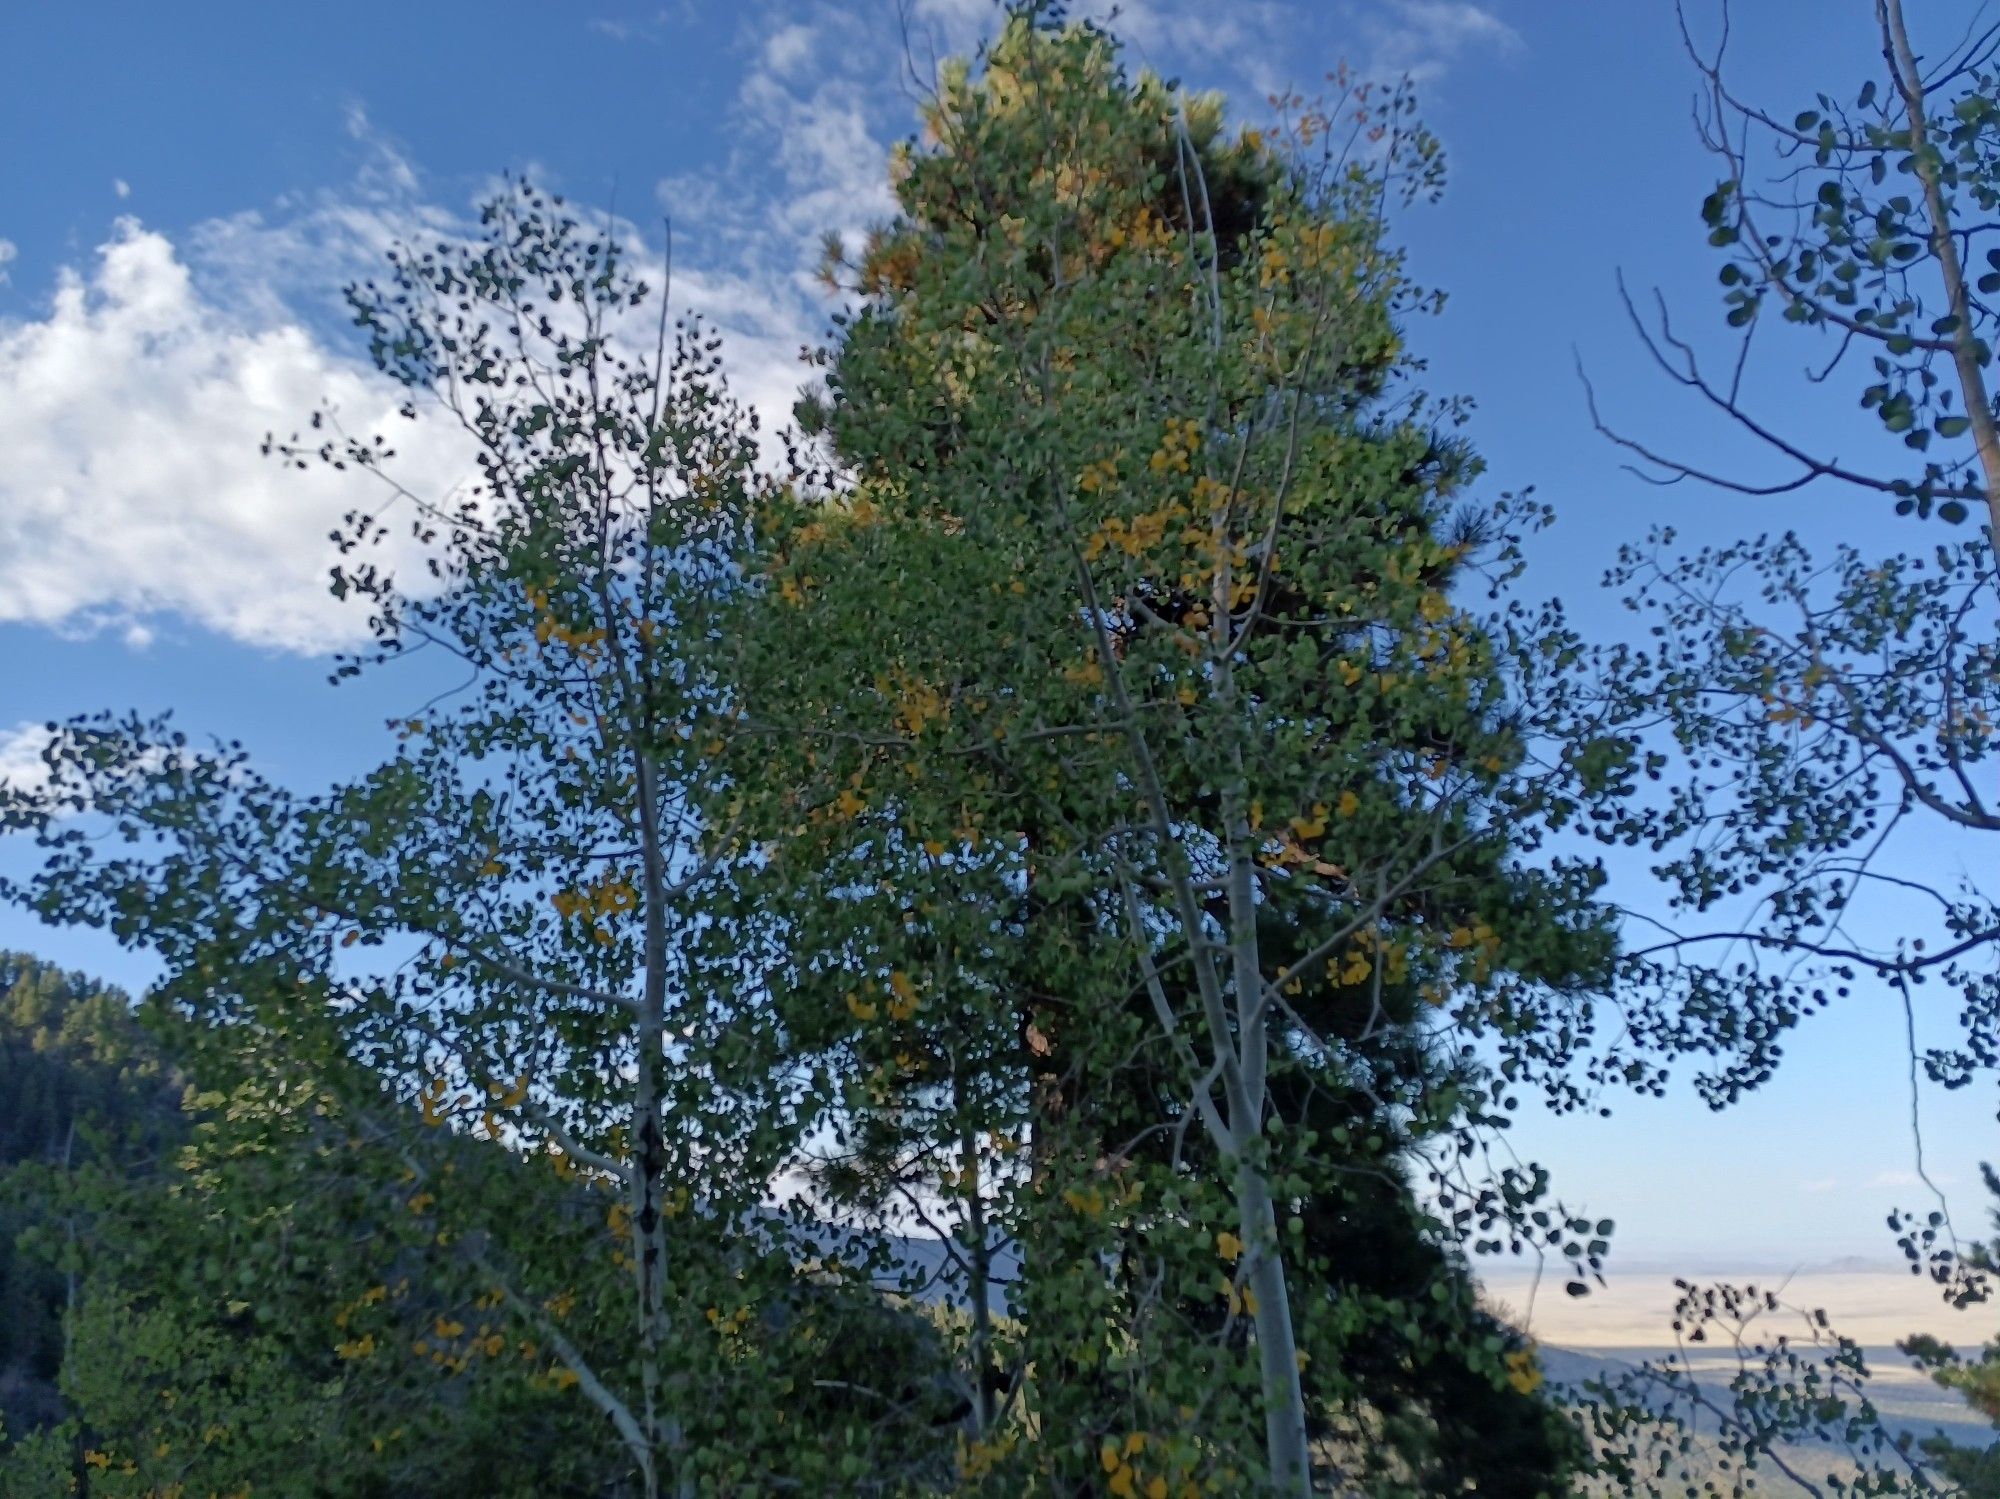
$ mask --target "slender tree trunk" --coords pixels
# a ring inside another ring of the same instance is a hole
[[[644,973],[637,1028],[637,1072],[634,1103],[633,1235],[639,1323],[645,1436],[649,1450],[644,1468],[645,1499],[658,1499],[664,1491],[659,1465],[670,1454],[680,1470],[674,1487],[678,1494],[691,1495],[693,1480],[682,1459],[686,1436],[679,1420],[667,1412],[661,1374],[665,1347],[667,1251],[663,1194],[665,1159],[661,1089],[667,997],[666,864],[654,770],[641,748],[635,754],[643,849]]]
[[[660,1141],[656,1074],[650,1051],[660,1031],[657,1018],[642,1012],[633,1123],[637,1137],[631,1207],[642,1392],[641,1426],[646,1450],[640,1455],[644,1499],[660,1499],[661,1490],[658,1466],[663,1444],[661,1425],[663,1394],[660,1385],[663,1298],[660,1291],[663,1258],[654,1242],[660,1219]]]
[[[1236,1186],[1237,1207],[1248,1258],[1243,1281],[1254,1301],[1251,1317],[1257,1341],[1263,1390],[1267,1450],[1274,1493],[1304,1495],[1311,1493],[1311,1466],[1297,1345],[1283,1258],[1279,1250],[1275,1210],[1264,1170],[1247,1164],[1239,1170]]]
[[[1937,259],[1944,284],[1948,314],[1956,319],[1952,338],[1953,354],[1964,412],[1969,421],[1981,467],[1993,538],[2000,544],[2000,437],[1981,366],[1963,267],[1953,235],[1952,218],[1937,163],[1931,159],[1923,79],[1910,43],[1901,0],[1877,0],[1877,17],[1883,32],[1885,54],[1908,116],[1911,154],[1923,190],[1930,227],[1930,246]]]
[[[1311,1492],[1311,1465],[1296,1339],[1268,1172],[1261,1148],[1267,1089],[1268,1041],[1254,871],[1250,856],[1247,816],[1232,806],[1229,814],[1235,841],[1229,889],[1230,940],[1233,984],[1237,1006],[1238,1090],[1231,1102],[1236,1202],[1246,1261],[1242,1280],[1251,1297],[1250,1315],[1258,1346],[1268,1459],[1273,1493],[1306,1496]]]
[[[972,1359],[974,1436],[983,1438],[994,1422],[993,1394],[988,1377],[992,1359],[992,1320],[989,1300],[991,1285],[991,1257],[976,1136],[968,1129],[962,1135],[961,1187],[967,1194],[967,1215],[972,1240],[969,1253],[971,1272],[968,1290],[972,1328]]]

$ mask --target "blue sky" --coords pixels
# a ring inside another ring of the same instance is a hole
[[[590,206],[613,205],[657,246],[661,217],[674,220],[675,300],[721,325],[739,390],[777,418],[828,315],[807,274],[822,231],[858,229],[884,210],[883,150],[911,128],[913,88],[892,0],[391,5],[355,0],[337,11],[236,2],[189,9],[126,4],[9,7],[0,16],[0,314],[0,770],[25,763],[38,722],[100,707],[173,708],[189,729],[243,739],[270,773],[306,785],[362,768],[388,747],[380,722],[429,696],[421,667],[330,690],[323,653],[361,623],[324,596],[325,531],[357,495],[326,476],[287,475],[256,452],[264,431],[297,426],[327,392],[362,426],[393,406],[343,327],[336,291],[400,235],[453,230],[499,172],[520,170]],[[1633,430],[1744,472],[1766,461],[1674,400],[1625,324],[1613,274],[1664,292],[1688,328],[1722,348],[1714,275],[1697,208],[1716,177],[1689,125],[1694,83],[1667,0],[1149,0],[1126,5],[1118,29],[1158,71],[1229,92],[1244,116],[1286,84],[1308,92],[1337,63],[1414,76],[1452,163],[1447,199],[1400,220],[1418,277],[1451,293],[1445,314],[1413,331],[1438,387],[1470,393],[1493,490],[1535,486],[1561,520],[1535,547],[1529,590],[1562,594],[1579,623],[1602,634],[1630,627],[1597,580],[1617,544],[1664,520],[1695,544],[1778,528],[1885,551],[1929,539],[1866,498],[1828,491],[1770,503],[1638,483],[1590,427],[1572,361],[1585,359],[1608,411]],[[1713,1116],[1686,1090],[1663,1102],[1624,1101],[1611,1121],[1523,1118],[1516,1148],[1551,1164],[1565,1197],[1621,1222],[1619,1258],[1703,1269],[1893,1255],[1882,1214],[1914,1204],[1902,1016],[1886,994],[1863,993],[1800,1036],[1779,1079],[1735,1111]],[[1859,85],[1875,60],[1863,0],[1836,4],[1740,3],[1733,59],[1746,89],[1784,113]],[[1933,1174],[1954,1185],[1967,1227],[1984,1220],[1975,1166],[1997,1143],[1989,1091],[1924,1100]],[[1763,408],[1843,452],[1866,445],[1849,389],[1803,395],[1796,347],[1762,365]],[[86,933],[52,932],[0,910],[0,940],[136,984],[146,967]],[[912,63],[965,47],[991,24],[987,0],[909,0]],[[448,487],[465,467],[446,441],[403,445],[418,480]],[[1958,37],[1971,4],[1926,9]],[[1621,894],[1643,902],[1643,875],[1620,865]]]

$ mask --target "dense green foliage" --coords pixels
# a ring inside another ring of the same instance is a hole
[[[1589,659],[1560,612],[1511,600],[1532,505],[1481,500],[1467,406],[1420,389],[1410,323],[1438,307],[1389,240],[1391,207],[1439,190],[1443,158],[1401,89],[1279,101],[1269,130],[1126,65],[1113,36],[1026,4],[973,61],[949,64],[892,167],[895,214],[825,271],[846,299],[778,463],[727,391],[717,338],[660,312],[622,242],[523,182],[492,200],[474,237],[401,247],[348,301],[377,368],[471,445],[480,481],[445,499],[406,490],[387,434],[345,432],[331,409],[272,452],[384,486],[335,538],[334,593],[368,609],[375,639],[337,677],[430,649],[463,664],[465,683],[405,720],[386,760],[317,795],[274,784],[238,745],[199,750],[168,721],[96,716],[63,727],[35,784],[0,785],[0,829],[35,841],[43,863],[0,895],[149,952],[162,978],[142,1002],[0,953],[0,1496],[726,1495],[1519,1496],[1686,1485],[1684,1416],[1716,1416],[1734,1484],[1796,1435],[1850,1444],[1873,1492],[1983,1491],[1988,1456],[1889,1439],[1851,1342],[1774,1343],[1722,1398],[1672,1364],[1590,1392],[1552,1392],[1529,1339],[1478,1301],[1475,1253],[1551,1253],[1586,1295],[1613,1227],[1563,1211],[1544,1172],[1505,1150],[1509,1111],[1531,1090],[1570,1110],[1608,1083],[1659,1091],[1688,1052],[1718,1107],[1770,1076],[1789,1028],[1866,978],[1959,995],[1964,1042],[1912,1059],[1950,1088],[2000,1062],[1999,906],[1975,884],[1935,895],[1944,943],[1861,944],[1845,923],[1885,838],[1914,816],[1977,835],[2000,827],[1977,782],[1996,735],[1991,543],[1819,568],[1792,538],[1669,558],[1665,532],[1614,576],[1658,629]],[[1955,273],[1954,194],[1991,207],[1992,78],[1968,61],[1949,109],[1930,109],[1880,0],[1904,117],[1779,129],[1824,176],[1796,246],[1757,232],[1768,202],[1733,172],[1704,208],[1736,328],[1775,297],[1791,321],[1882,345],[1866,404],[1912,449],[1987,436],[1983,283]],[[1598,864],[1557,847],[1576,830],[1652,850],[1685,929],[1624,952]],[[1958,1257],[1940,1217],[1900,1219],[1907,1253],[1962,1302],[1983,1297],[1999,1251]],[[1951,520],[1983,494],[1974,458],[1933,458],[1874,487]],[[1778,1304],[1746,1289],[1687,1287],[1682,1326],[1739,1332]],[[2000,1358],[1916,1342],[1919,1357],[1990,1416]],[[1930,255],[1948,308],[1923,335],[1894,278]],[[425,575],[399,580],[370,548],[406,515]],[[1868,200],[1896,157],[1924,196]]]
[[[1286,1406],[1328,1471],[1376,1492],[1454,1491],[1490,1458],[1483,1488],[1560,1486],[1562,1441],[1520,1392],[1528,1355],[1473,1306],[1460,1255],[1472,1239],[1574,1241],[1581,1273],[1605,1247],[1595,1225],[1550,1218],[1531,1170],[1485,1176],[1477,1157],[1508,1087],[1473,1060],[1482,1033],[1526,1066],[1549,1060],[1556,1016],[1582,1020],[1610,955],[1588,868],[1535,858],[1539,830],[1578,788],[1525,767],[1506,664],[1520,640],[1450,602],[1505,518],[1459,499],[1478,467],[1456,430],[1460,411],[1413,388],[1400,323],[1427,305],[1381,237],[1385,194],[1435,182],[1436,152],[1395,98],[1363,112],[1397,137],[1380,166],[1353,163],[1331,113],[1302,107],[1290,140],[1227,129],[1218,105],[1124,76],[1105,37],[1014,24],[972,75],[948,73],[917,144],[896,162],[899,214],[839,276],[859,299],[802,414],[826,438],[837,481],[771,526],[760,727],[773,884],[818,924],[798,931],[783,1000],[845,1022],[869,1087],[849,1092],[860,1188],[912,1199],[969,1243],[997,1229],[1022,1251],[1021,1324],[977,1351],[1040,1427],[1081,1436],[1024,1450],[1001,1410],[979,1450],[1001,1485],[1085,1486],[1113,1452],[1141,1475],[1226,1489],[1284,1464]],[[1477,1386],[1497,1440],[1477,1456],[1434,1434],[1469,1415]],[[1194,1442],[1161,1440],[1191,1407],[1204,1411]],[[1419,1208],[1403,1163],[1417,1161],[1433,1207]]]

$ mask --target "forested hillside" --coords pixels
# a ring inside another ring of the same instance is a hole
[[[181,1137],[180,1084],[133,1018],[131,1000],[125,993],[19,953],[0,952],[0,1170],[6,1184],[0,1187],[0,1416],[9,1434],[29,1433],[56,1420],[62,1408],[55,1386],[63,1350],[62,1317],[73,1283],[56,1262],[73,1225],[48,1193],[48,1171],[107,1155],[131,1171],[147,1170]],[[20,1243],[31,1235],[33,1253]]]

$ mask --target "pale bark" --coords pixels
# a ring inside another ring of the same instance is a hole
[[[1877,16],[1883,32],[1885,54],[1908,117],[1912,159],[1923,190],[1930,230],[1929,241],[1944,284],[1947,314],[1957,320],[1950,341],[1964,412],[1968,418],[1982,472],[1992,534],[2000,542],[2000,437],[1981,365],[1964,270],[1955,240],[1952,214],[1929,139],[1925,87],[1909,38],[1901,0],[1877,0]]]

